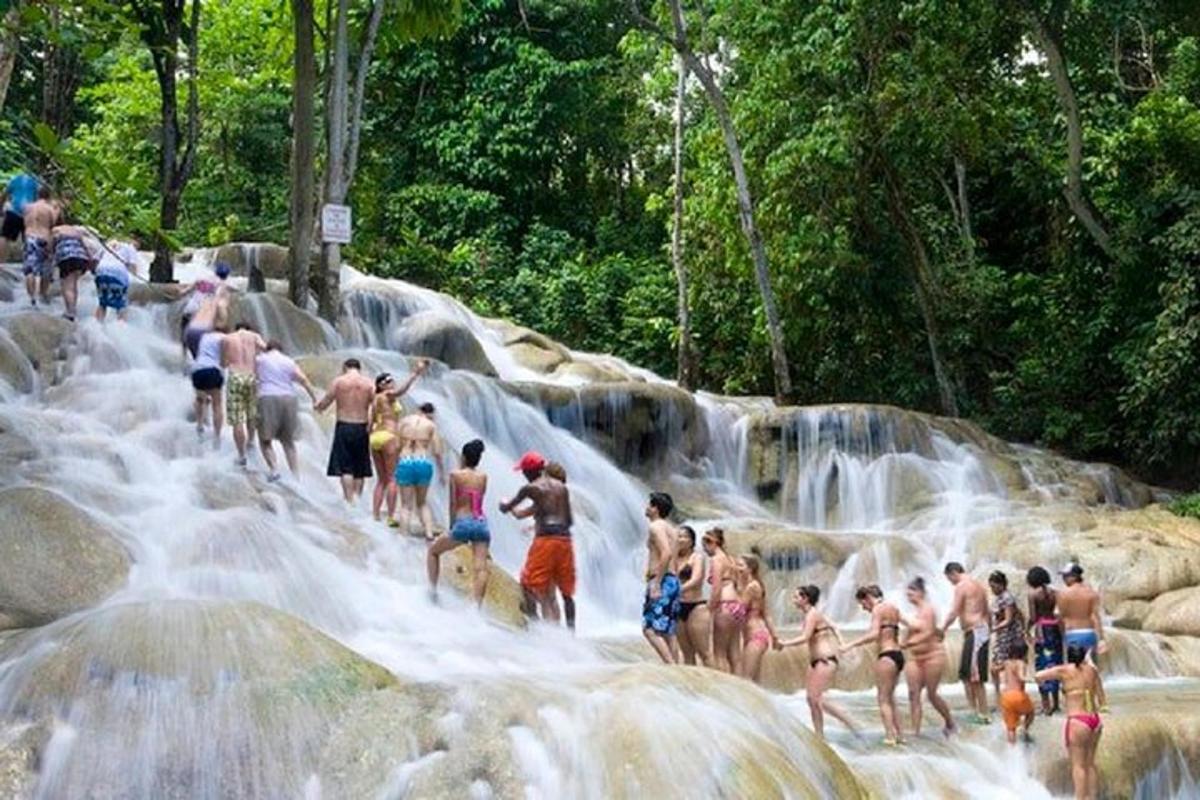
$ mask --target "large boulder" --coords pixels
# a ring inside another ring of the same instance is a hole
[[[267,279],[287,279],[290,265],[289,248],[271,243],[244,243],[236,242],[223,245],[217,248],[212,260],[213,265],[220,262],[229,264],[233,275],[250,278],[252,272],[256,271]]]
[[[511,627],[523,630],[527,624],[527,618],[522,611],[523,593],[519,583],[490,559],[488,563],[489,578],[484,599],[484,607],[493,618]],[[471,597],[474,563],[471,548],[465,544],[447,553],[443,560],[442,569],[448,584],[465,597]]]
[[[623,469],[644,474],[680,471],[691,468],[706,454],[709,438],[707,423],[691,394],[670,384],[627,381],[620,383],[603,383],[572,388],[532,382],[512,382],[504,385],[512,394],[543,411],[550,422],[605,452]]]
[[[337,341],[337,335],[333,328],[315,315],[294,305],[291,301],[280,295],[264,293],[237,294],[230,310],[231,323],[247,322],[267,340],[275,339],[280,342],[283,350],[291,356],[320,353],[335,348]]]
[[[125,584],[130,566],[129,554],[111,529],[60,494],[36,487],[13,487],[0,491],[0,629],[41,625],[66,615],[95,605]]]
[[[0,374],[7,378],[11,375],[21,375],[22,384],[32,389],[30,369],[37,372],[43,385],[53,384],[59,379],[59,365],[66,359],[66,344],[72,330],[72,324],[58,317],[36,312],[23,312],[0,317],[0,325],[7,334],[8,344],[0,346]],[[20,362],[18,352],[24,356],[28,366]]]
[[[438,359],[452,368],[471,371],[495,378],[498,374],[473,333],[463,324],[431,311],[423,311],[408,316],[395,331],[392,340],[393,347],[402,353]]]
[[[0,725],[11,731],[22,725],[69,719],[78,736],[48,770],[33,775],[35,796],[180,798],[206,796],[237,798],[302,796],[313,766],[334,724],[360,699],[377,697],[384,689],[399,689],[393,675],[292,616],[252,603],[176,601],[118,605],[95,610],[19,636],[0,645],[0,659],[10,666],[0,702]],[[13,755],[8,744],[0,745],[0,764],[19,759],[25,748]],[[48,766],[44,742],[41,757],[32,759],[34,765]]]
[[[1007,518],[974,534],[970,543],[972,562],[1010,563],[1021,571],[1038,564],[1053,567],[1076,557],[1081,559],[1087,581],[1104,589],[1102,594],[1106,609],[1128,613],[1131,607],[1120,605],[1130,600],[1151,601],[1163,593],[1200,585],[1200,521],[1177,516],[1157,505],[1130,511],[1111,507],[1085,508],[1073,503],[1030,508],[1023,514]]]
[[[1142,630],[1172,635],[1181,635],[1200,637],[1200,585],[1163,593],[1150,602],[1141,623]]]

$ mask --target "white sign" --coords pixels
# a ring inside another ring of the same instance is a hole
[[[352,230],[352,224],[351,207],[342,205],[325,204],[322,208],[321,226],[323,242],[330,243],[347,244],[351,242]]]

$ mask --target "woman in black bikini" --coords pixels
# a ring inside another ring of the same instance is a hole
[[[860,586],[855,596],[863,610],[871,614],[871,628],[865,635],[841,647],[842,654],[870,642],[878,642],[880,650],[874,665],[877,688],[877,699],[885,734],[884,744],[890,747],[904,743],[899,727],[894,695],[898,678],[904,669],[905,661],[899,643],[900,612],[896,606],[884,600],[882,591],[878,585]]]
[[[806,698],[809,705],[815,732],[824,739],[824,716],[827,712],[857,734],[855,727],[843,710],[824,699],[824,694],[831,686],[839,669],[838,649],[843,643],[839,631],[816,606],[820,596],[820,590],[814,584],[797,588],[793,594],[793,604],[804,616],[804,624],[800,636],[779,643],[782,648],[807,644],[810,658],[810,667],[806,679]]]
[[[681,584],[679,617],[677,628],[677,638],[685,664],[696,665],[698,660],[704,667],[712,664],[712,620],[707,603],[703,597],[703,586],[706,572],[704,558],[696,549],[696,532],[689,526],[685,525],[680,528],[679,547],[674,570]]]

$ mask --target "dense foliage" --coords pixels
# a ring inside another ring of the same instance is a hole
[[[792,376],[800,402],[864,401],[940,410],[929,339],[935,340],[960,411],[1000,435],[1132,464],[1156,480],[1196,484],[1200,436],[1200,18],[1185,0],[846,0],[715,0],[687,6],[694,39],[716,66],[741,139],[783,318]],[[675,284],[667,249],[671,217],[673,56],[662,42],[630,23],[627,0],[465,0],[457,33],[417,45],[384,29],[368,82],[361,162],[351,196],[358,222],[352,264],[450,291],[484,313],[511,317],[577,347],[612,351],[666,374],[675,372]],[[2,121],[4,167],[30,162],[76,195],[76,214],[119,231],[153,217],[157,96],[150,60],[134,32],[78,11],[68,20],[28,19]],[[288,5],[274,0],[206,2],[201,33],[201,143],[197,170],[186,190],[177,239],[194,245],[243,238],[286,241],[291,77]],[[741,238],[727,152],[704,94],[695,86],[687,100],[685,250],[701,386],[726,392],[771,393],[767,338],[746,244]],[[1112,242],[1105,245],[1084,227],[1064,193],[1070,171],[1068,121],[1038,28],[1060,49],[1082,123],[1082,190]],[[47,36],[84,52],[67,131],[48,136],[42,86]],[[661,2],[642,1],[647,13],[664,20]]]

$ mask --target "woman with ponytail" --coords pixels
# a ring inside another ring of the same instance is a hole
[[[782,648],[807,644],[810,664],[806,680],[806,697],[812,718],[814,729],[818,736],[824,739],[824,715],[827,713],[840,721],[853,732],[857,734],[856,728],[843,710],[824,699],[824,694],[832,686],[839,667],[838,650],[843,641],[838,630],[817,607],[820,596],[820,589],[813,584],[797,588],[793,595],[793,604],[804,616],[803,628],[800,636],[779,643]]]

